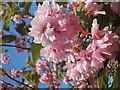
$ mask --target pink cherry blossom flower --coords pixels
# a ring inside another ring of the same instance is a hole
[[[22,17],[27,18],[28,18],[28,15],[25,15]]]
[[[90,45],[91,49],[94,51],[98,48],[104,48],[105,49],[106,48],[110,50],[114,51],[118,49],[118,43],[117,45],[118,41],[118,36],[114,33],[113,33],[110,31],[109,31],[108,27],[106,27],[102,30],[99,31],[99,26],[96,19],[94,19],[93,22],[91,30],[92,30],[92,39],[93,39],[91,44]],[[113,46],[116,46],[114,49]]]
[[[7,64],[10,60],[10,55],[6,54],[7,53],[2,53],[1,56],[1,62],[5,64]]]
[[[67,83],[66,84],[70,82],[71,81],[73,80],[70,80],[68,76],[66,76],[63,78],[63,82]]]
[[[37,43],[42,43],[43,46],[52,46],[54,44],[60,44],[64,42],[65,42],[66,39],[70,39],[81,30],[81,27],[78,22],[79,21],[79,17],[74,15],[73,13],[67,12],[66,12],[64,7],[62,6],[57,5],[59,4],[55,4],[53,1],[50,5],[48,1],[44,1],[46,2],[43,2],[42,6],[40,5],[39,4],[38,9],[35,14],[35,19],[34,17],[31,23],[32,27],[31,29],[30,27],[30,31],[32,32],[28,33],[33,37],[34,37],[34,42]]]
[[[43,59],[39,59],[41,60],[37,61],[36,68],[36,70],[38,74],[47,67],[48,63],[48,62]]]
[[[55,45],[48,47],[42,48],[40,52],[41,52],[41,56],[45,56],[46,58],[46,60],[51,61],[53,61],[55,63],[65,60],[66,54],[66,49],[69,48],[69,44],[59,44],[61,45],[56,44]]]
[[[16,15],[13,17],[13,21],[17,23],[21,20],[21,16],[20,15]]]
[[[43,83],[47,83],[52,79],[52,75],[48,73],[44,72],[46,73],[43,73],[42,77],[38,80],[41,80],[39,81]]]
[[[17,70],[12,69],[11,72],[12,78],[19,78],[20,76],[20,72]]]
[[[57,80],[54,80],[53,83],[54,87],[57,88],[61,85],[60,84]]]
[[[5,10],[1,10],[3,11],[0,11],[0,15],[4,15],[5,14]]]
[[[75,58],[73,53],[69,52],[67,52],[65,60],[69,63],[71,62],[75,62]]]
[[[86,4],[85,7],[87,9],[87,13],[84,15],[88,15],[91,14],[95,16],[99,15],[97,14],[101,14],[105,15],[106,14],[105,11],[99,11],[102,9],[103,5],[101,4],[94,3],[89,1],[90,0],[88,0],[84,3]]]
[[[71,79],[75,80],[82,83],[83,87],[87,84],[83,84],[84,83],[80,81],[82,81],[86,82],[86,80],[87,80],[91,77],[93,76],[91,75],[97,73],[98,70],[104,67],[104,63],[106,60],[107,59],[115,59],[115,55],[114,53],[119,50],[118,45],[118,38],[119,38],[116,34],[111,32],[112,31],[109,31],[108,27],[103,28],[105,29],[99,30],[99,24],[97,23],[97,19],[94,19],[93,22],[91,30],[92,34],[92,40],[88,46],[85,50],[79,50],[81,51],[74,55],[75,57],[75,59],[80,60],[74,63],[70,62],[71,63],[66,63],[65,67],[63,68],[67,68],[67,71],[66,76],[67,76]],[[95,83],[90,83],[95,87],[97,87]]]

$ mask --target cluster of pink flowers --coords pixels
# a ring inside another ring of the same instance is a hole
[[[78,24],[79,18],[79,17],[74,15],[73,13],[67,12],[66,12],[64,7],[54,3],[53,1],[50,5],[48,1],[44,1],[43,4],[38,6],[38,9],[35,14],[35,19],[34,17],[31,23],[32,27],[31,29],[30,27],[31,32],[29,33],[33,38],[34,36],[34,42],[37,43],[42,43],[43,46],[47,46],[45,48],[41,49],[41,55],[45,56],[47,59],[47,60],[51,61],[58,62],[63,60],[65,55],[65,50],[66,48],[69,44],[67,46],[66,39],[72,39],[81,29],[81,27],[79,23]]]
[[[62,61],[66,61],[66,64],[64,68],[67,68],[66,78],[65,76],[64,80],[66,83],[70,82],[72,80],[76,80],[78,84],[82,83],[81,87],[85,87],[87,83],[87,79],[91,81],[92,75],[93,74],[95,73],[100,69],[104,67],[104,63],[106,59],[110,59],[110,60],[115,58],[115,54],[118,49],[118,37],[115,33],[111,32],[107,26],[103,29],[99,30],[99,24],[97,23],[97,19],[94,19],[92,24],[91,33],[90,33],[86,30],[87,31],[83,31],[81,30],[81,26],[79,23],[79,17],[74,15],[72,12],[67,12],[63,6],[59,6],[59,5],[52,2],[50,5],[48,1],[44,1],[42,5],[43,6],[39,5],[38,9],[35,14],[35,19],[34,17],[31,23],[32,27],[31,29],[30,27],[30,32],[29,34],[34,38],[34,42],[42,44],[45,47],[39,52],[41,52],[41,56],[45,56],[47,61],[52,61],[55,63],[61,62]],[[100,4],[94,3],[88,0],[84,0],[85,4],[85,8],[89,11],[87,13],[91,15],[97,16],[99,14],[104,14],[105,16],[105,11],[100,11],[104,5]],[[46,68],[47,62],[43,60],[39,60],[36,65],[36,70],[38,73]],[[40,82],[45,83],[47,83],[52,78],[51,74],[47,73],[44,73],[42,77],[40,78]],[[88,42],[84,41],[83,38],[88,38],[91,40]],[[75,35],[78,34],[78,32],[83,33],[78,37]],[[91,82],[95,87],[96,82]],[[88,35],[92,35],[93,36],[88,36]],[[80,36],[80,40],[78,39]],[[56,85],[59,86],[59,84]]]
[[[43,73],[42,77],[38,80],[41,80],[39,81],[43,83],[47,83],[52,79],[52,75],[50,73],[44,72],[46,73]]]
[[[94,19],[93,22],[91,30],[92,32],[92,42],[90,43],[86,49],[87,50],[82,50],[78,53],[77,54],[75,57],[77,60],[81,60],[79,61],[77,61],[73,63],[69,63],[64,67],[68,69],[66,75],[72,79],[78,81],[85,81],[100,69],[104,67],[104,63],[106,59],[115,59],[115,53],[118,49],[118,36],[114,33],[111,32],[113,31],[109,31],[108,27],[106,27],[102,30],[99,30],[99,26],[97,22],[97,19]]]
[[[7,64],[10,60],[10,55],[9,55],[6,53],[2,53],[1,56],[1,62],[5,64]]]
[[[13,21],[17,23],[21,21],[21,16],[20,15],[16,15],[13,17]]]
[[[23,73],[23,70],[18,70],[12,69],[11,72],[12,78],[19,78],[20,77],[20,73]]]
[[[54,80],[53,82],[54,88],[58,88],[60,84],[57,80]],[[51,85],[51,87],[52,87],[52,86]]]
[[[98,16],[96,15],[101,14],[105,15],[106,14],[105,11],[100,11],[103,7],[103,5],[102,4],[98,4],[94,2],[92,1],[94,0],[81,0],[85,3],[85,7],[87,11],[88,12],[84,15],[89,15]]]
[[[48,62],[44,59],[39,59],[41,60],[37,61],[36,68],[36,70],[38,74],[42,71],[48,66]]]

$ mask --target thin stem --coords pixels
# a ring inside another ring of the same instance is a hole
[[[15,47],[28,50],[31,50],[31,48],[22,47],[13,45],[1,44],[3,45],[0,45],[1,46],[6,46],[11,47]]]
[[[35,89],[29,86],[30,85],[24,84],[24,83],[17,80],[13,78],[8,74],[5,72],[6,71],[0,68],[2,71],[3,72],[4,72],[7,77],[16,82],[21,84],[34,90]]]

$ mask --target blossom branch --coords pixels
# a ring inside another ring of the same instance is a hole
[[[5,46],[12,47],[21,48],[22,49],[31,50],[31,48],[22,47],[13,45],[1,44],[3,45],[0,45],[1,46]]]
[[[2,71],[2,73],[3,71],[5,75],[12,80],[23,85],[32,89],[35,89],[31,87],[29,85],[25,84],[24,83],[17,80],[13,78],[8,74],[5,72],[6,71],[0,68]]]

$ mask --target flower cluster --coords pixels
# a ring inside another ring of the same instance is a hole
[[[108,27],[106,27],[102,30],[99,30],[99,24],[97,23],[97,19],[94,19],[93,22],[91,30],[92,32],[92,38],[91,36],[92,41],[88,46],[86,49],[87,50],[82,50],[78,53],[77,54],[75,58],[80,61],[75,62],[77,63],[69,63],[64,67],[68,69],[67,72],[67,76],[68,76],[72,79],[78,81],[85,81],[100,69],[104,67],[104,63],[106,60],[107,59],[115,59],[115,51],[119,50],[118,49],[118,36],[114,33],[113,33],[110,31],[109,31]]]
[[[105,11],[100,11],[103,7],[103,5],[102,4],[98,4],[94,2],[94,4],[92,1],[88,0],[83,0],[85,3],[85,8],[87,9],[87,13],[84,15],[91,15],[98,16],[96,15],[101,14],[105,15],[106,14]]]
[[[9,55],[6,53],[2,53],[1,56],[1,62],[5,64],[7,64],[10,60],[10,55]]]
[[[41,60],[37,61],[36,68],[36,70],[38,74],[46,68],[48,64],[48,62],[43,59],[39,59]]]
[[[52,79],[52,75],[46,72],[44,73],[43,73],[42,77],[38,80],[41,80],[39,81],[43,83],[47,83]]]
[[[12,78],[19,78],[20,77],[20,73],[23,73],[23,70],[18,70],[12,69],[11,72]]]
[[[97,23],[97,19],[92,19],[93,21],[91,29],[91,33],[86,27],[86,30],[82,30],[81,25],[79,21],[79,16],[75,15],[71,12],[67,12],[63,6],[59,6],[59,5],[52,2],[51,5],[48,1],[44,1],[43,4],[38,6],[38,10],[35,13],[35,17],[31,22],[32,28],[30,28],[30,30],[29,34],[34,38],[34,42],[42,44],[45,47],[40,50],[41,56],[45,56],[46,60],[51,61],[49,62],[54,62],[54,64],[64,61],[65,61],[64,68],[68,69],[67,70],[66,75],[64,78],[64,82],[68,83],[72,81],[73,80],[77,81],[78,86],[80,83],[80,87],[84,87],[88,84],[87,80],[88,81],[95,87],[97,87],[94,78],[91,76],[94,74],[102,68],[104,68],[104,64],[107,59],[111,60],[116,58],[115,54],[118,49],[118,41],[119,39],[117,35],[111,31],[110,31],[108,26],[104,28],[99,27],[99,24]],[[103,9],[103,4],[94,3],[88,0],[84,0],[85,7],[87,11],[88,12],[84,15],[89,15],[98,16],[96,15],[101,14],[106,15],[105,11],[101,11],[102,7]],[[36,65],[36,69],[37,73],[39,73],[47,67],[47,61],[43,60],[39,60]],[[45,83],[49,82],[52,78],[52,74],[46,73],[46,71],[40,79],[40,82]],[[56,86],[54,87],[56,87],[60,86],[58,82],[54,80]],[[56,73],[56,66],[54,66],[55,71]]]
[[[66,12],[64,7],[54,3],[53,1],[50,5],[48,1],[44,1],[46,2],[43,2],[42,6],[40,5],[39,4],[38,9],[35,14],[35,19],[34,17],[31,23],[32,27],[31,29],[30,27],[31,32],[29,33],[33,38],[34,36],[34,42],[37,43],[42,43],[43,46],[46,46],[46,48],[42,49],[41,52],[42,54],[40,55],[46,56],[46,57],[49,61],[54,60],[54,62],[58,62],[64,59],[65,54],[65,50],[67,46],[66,39],[72,39],[81,29],[81,27],[78,22],[79,21],[79,17],[74,15],[73,13],[67,12]]]

